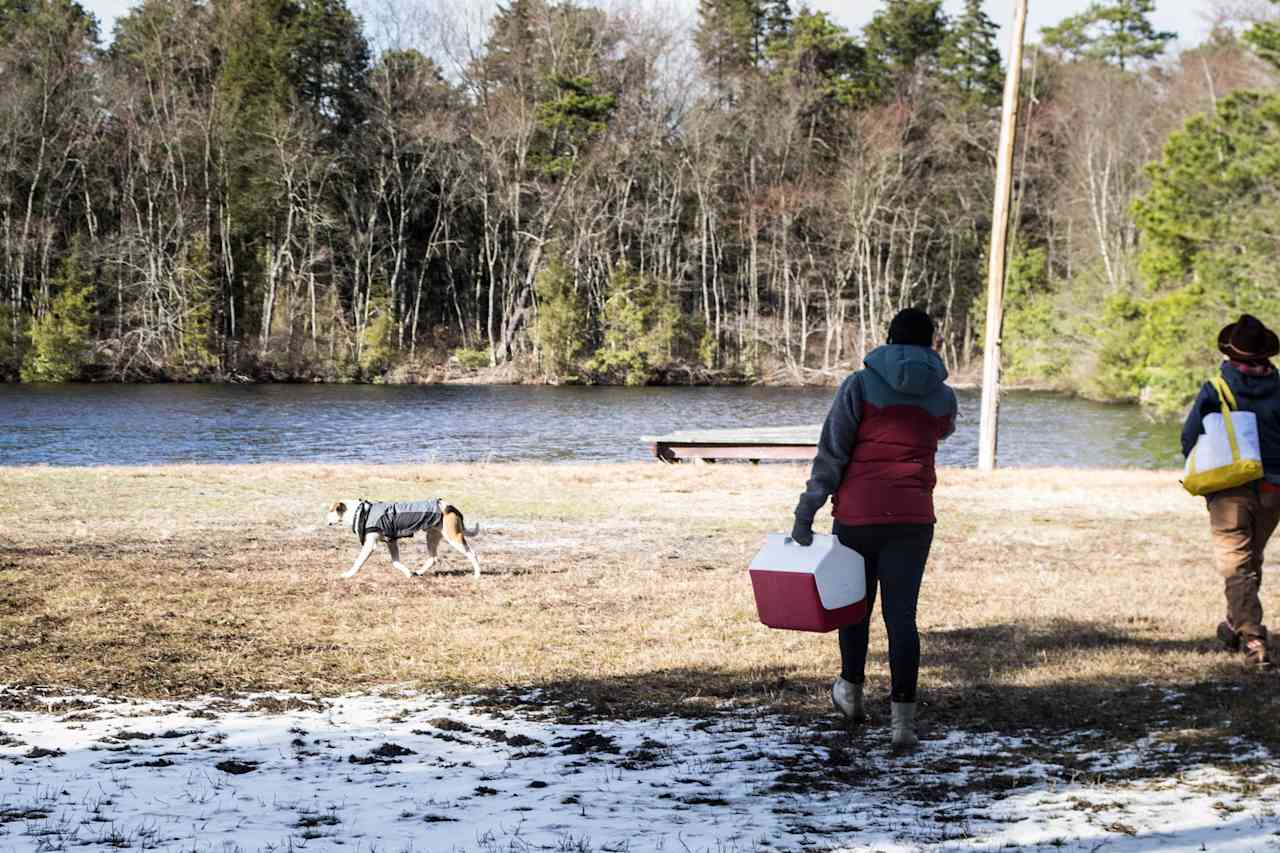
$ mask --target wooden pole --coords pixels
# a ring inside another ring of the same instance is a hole
[[[984,344],[984,358],[979,445],[979,471],[992,472],[996,465],[1001,357],[1000,353],[1003,318],[1003,305],[1015,145],[1016,139],[1024,38],[1029,0],[1017,0],[1014,25],[1004,95],[993,216],[988,285],[988,300]]]

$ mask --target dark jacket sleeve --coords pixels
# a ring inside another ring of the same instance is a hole
[[[824,424],[808,482],[795,510],[796,521],[812,525],[813,518],[829,498],[839,487],[854,447],[862,413],[862,398],[859,374],[855,373],[846,379],[837,392]]]
[[[946,391],[950,397],[950,404],[951,410],[945,427],[939,437],[939,440],[944,440],[950,437],[955,432],[957,423],[958,413],[958,400],[953,389],[947,386]]]
[[[1182,453],[1185,457],[1189,456],[1203,430],[1203,416],[1210,411],[1219,410],[1220,402],[1216,391],[1211,383],[1204,383],[1184,422],[1181,438]]]

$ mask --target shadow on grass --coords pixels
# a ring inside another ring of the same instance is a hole
[[[988,790],[1005,790],[1029,784],[1017,769],[1037,760],[1058,767],[1065,778],[1143,779],[1168,777],[1196,764],[1235,766],[1256,745],[1280,752],[1280,721],[1274,696],[1275,675],[1253,671],[1215,642],[1148,637],[1150,626],[1138,625],[1134,635],[1121,628],[1083,621],[1059,620],[1030,624],[1008,623],[972,628],[924,632],[919,718],[923,737],[939,739],[954,731],[1007,736],[1021,742],[1007,754],[980,761],[969,755],[951,769],[983,768],[981,785]],[[709,666],[647,672],[623,677],[572,679],[544,684],[536,695],[492,695],[495,704],[552,708],[567,721],[670,715],[713,719],[746,710],[780,715],[796,724],[796,740],[827,749],[827,757],[813,756],[808,773],[828,773],[832,744],[840,755],[848,753],[847,743],[887,742],[888,686],[880,677],[867,682],[871,725],[848,730],[830,709],[829,678],[799,677],[785,667],[745,670]],[[1098,757],[1136,751],[1142,760],[1112,767]],[[834,677],[838,663],[834,634],[830,636]],[[1256,757],[1241,767],[1256,767]]]
[[[490,566],[482,564],[481,577],[497,577],[545,576],[565,574],[569,571],[566,567],[553,568],[549,567],[527,568],[510,568],[503,566]],[[415,579],[440,578],[469,578],[474,577],[474,571],[471,567],[450,569],[428,570],[425,574],[415,576]]]

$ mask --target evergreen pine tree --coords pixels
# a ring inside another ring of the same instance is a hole
[[[775,67],[775,75],[790,86],[791,96],[801,99],[805,113],[828,112],[833,107],[856,106],[867,101],[874,94],[868,85],[866,52],[846,30],[832,21],[826,13],[803,10],[793,19],[787,36],[771,43],[770,58]]]
[[[936,61],[947,36],[947,19],[942,10],[942,0],[888,0],[886,6],[876,14],[864,30],[865,45],[871,63],[887,78],[900,78],[911,74],[919,61]]]
[[[723,85],[724,81],[740,74],[753,64],[751,60],[752,24],[748,4],[739,0],[699,0],[699,21],[695,37],[695,43],[702,61],[714,79]]]
[[[952,24],[940,51],[940,63],[943,74],[968,95],[995,103],[1001,98],[1004,82],[1002,59],[996,43],[997,25],[984,13],[981,0],[966,0],[964,11]]]
[[[299,98],[321,119],[331,135],[337,139],[345,137],[361,124],[365,117],[365,103],[370,65],[370,51],[359,20],[351,11],[344,0],[300,0],[291,27],[293,46],[289,60],[289,74]]]
[[[529,97],[533,97],[533,90],[537,77],[535,49],[538,42],[533,25],[535,15],[546,13],[545,0],[511,0],[509,4],[499,6],[490,23],[490,36],[485,45],[484,55],[479,67],[488,83],[514,87]]]
[[[1177,33],[1156,30],[1148,17],[1154,10],[1154,0],[1096,0],[1083,12],[1065,19],[1056,26],[1042,29],[1041,33],[1046,46],[1057,50],[1069,57],[1091,59],[1112,63],[1124,70],[1141,60],[1151,60],[1163,53],[1169,42],[1177,37]]]
[[[704,64],[717,80],[735,77],[762,66],[769,55],[771,45],[786,38],[791,29],[792,15],[789,0],[700,0],[698,29],[695,35],[695,43]]]
[[[538,104],[536,112],[542,144],[529,156],[541,173],[549,177],[563,175],[571,171],[582,149],[605,131],[617,105],[617,98],[611,94],[601,94],[594,91],[594,82],[588,77],[556,76],[553,81],[556,87],[556,97]]]
[[[778,41],[786,39],[791,30],[793,16],[789,0],[762,0],[759,18],[759,45],[756,50],[762,55],[767,55],[771,45]]]
[[[1092,7],[1086,11],[1063,19],[1057,25],[1040,28],[1042,44],[1069,59],[1081,59],[1085,57],[1091,42],[1088,31],[1093,22],[1091,16]]]

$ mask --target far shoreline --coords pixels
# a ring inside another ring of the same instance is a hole
[[[586,388],[610,389],[627,388],[643,389],[696,388],[836,388],[847,374],[827,377],[826,381],[765,381],[744,379],[739,381],[652,382],[639,385],[628,385],[624,383],[566,382],[537,379],[515,379],[490,377],[480,373],[437,378],[390,381],[381,379],[269,378],[231,377],[216,379],[191,379],[168,377],[117,379],[84,378],[66,382],[25,382],[14,380],[0,380],[1,387],[115,386],[183,385],[200,386],[300,386],[309,385],[334,386],[428,387],[435,386]],[[1058,385],[1032,382],[1013,382],[1001,384],[1001,392],[1036,393],[1117,406],[1141,406],[1136,401],[1099,399]],[[980,392],[983,386],[979,381],[965,380],[947,382],[955,391]]]
[[[391,381],[380,379],[372,380],[226,377],[221,379],[139,378],[125,380],[88,378],[62,383],[34,383],[0,379],[0,388],[51,388],[63,386],[156,386],[171,385],[224,387],[315,386],[357,386],[402,388],[431,386],[609,389],[660,389],[693,388],[717,389],[746,388],[836,389],[847,374],[825,377],[825,381],[786,382],[751,380],[715,382],[657,382],[635,385],[620,383],[563,382],[540,379],[517,379],[497,377],[478,373],[434,378]],[[1153,422],[1174,422],[1174,417],[1160,418],[1136,400],[1102,398],[1058,385],[1035,382],[1001,383],[1000,393],[1035,394],[1082,401],[1110,407],[1130,407],[1139,410]],[[982,383],[973,380],[948,381],[952,390],[968,393],[982,393]]]

